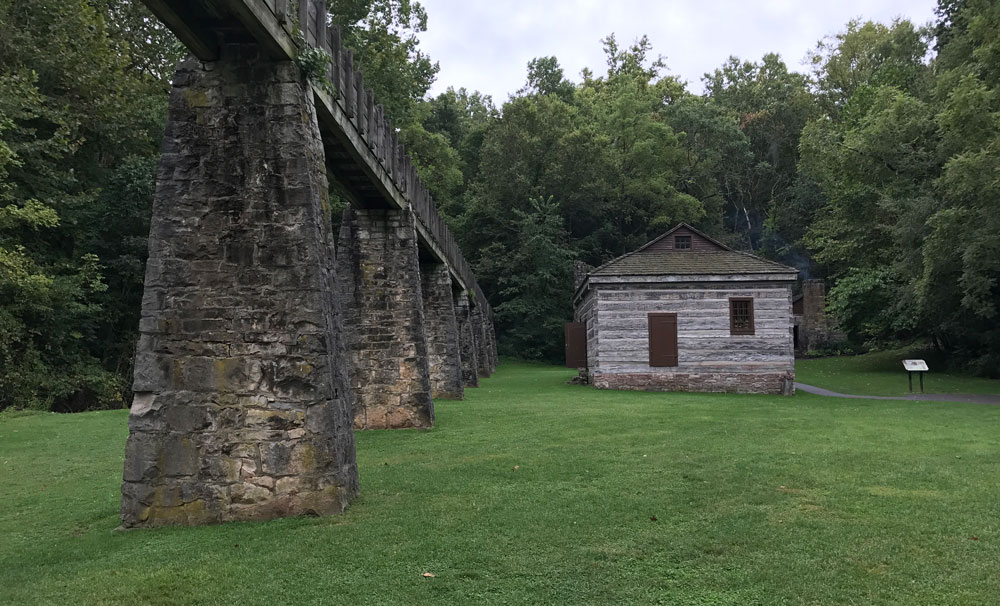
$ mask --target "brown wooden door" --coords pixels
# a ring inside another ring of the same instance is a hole
[[[570,368],[584,368],[588,366],[587,359],[587,344],[586,323],[582,322],[565,323],[564,329],[565,337],[565,352],[566,366]]]
[[[649,313],[648,318],[649,358],[649,367],[674,367],[678,365],[677,314],[673,313]]]

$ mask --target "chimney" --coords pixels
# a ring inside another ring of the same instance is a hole
[[[805,350],[810,351],[824,347],[830,341],[829,328],[825,311],[826,298],[825,291],[825,282],[821,279],[810,279],[803,282],[802,293],[803,314],[799,331],[800,344]]]
[[[588,264],[578,260],[574,262],[574,292],[583,283],[592,267]]]
[[[803,314],[809,321],[817,326],[822,325],[825,320],[825,305],[826,301],[825,288],[825,282],[821,279],[804,280],[802,288],[803,300]]]

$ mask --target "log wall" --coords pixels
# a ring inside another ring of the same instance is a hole
[[[597,290],[591,289],[584,296],[582,301],[576,310],[574,320],[577,322],[582,322],[586,323],[587,338],[587,348],[588,376],[592,379],[592,373],[598,364],[597,350],[598,352],[598,332],[597,303]]]
[[[790,282],[733,282],[728,283],[678,284],[631,284],[626,287],[605,286],[593,289],[579,305],[579,313],[589,318],[588,341],[592,383],[599,387],[623,389],[649,389],[780,393],[790,391],[794,375],[794,365]],[[678,318],[678,365],[674,367],[649,367],[648,314],[653,312],[676,313]],[[729,297],[753,297],[754,305],[755,335],[730,335]]]

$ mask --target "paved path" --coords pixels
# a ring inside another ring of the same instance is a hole
[[[890,400],[958,402],[996,405],[1000,405],[1000,396],[994,395],[950,394],[911,394],[899,396],[879,396],[843,394],[802,383],[796,382],[794,388],[809,393],[824,396],[853,399]]]

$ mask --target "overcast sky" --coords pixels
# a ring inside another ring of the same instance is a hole
[[[437,94],[449,86],[464,87],[492,95],[498,107],[525,82],[527,62],[535,57],[556,55],[568,78],[578,83],[584,66],[601,75],[605,64],[600,40],[613,32],[623,47],[644,34],[649,36],[654,53],[665,56],[669,72],[688,82],[691,91],[702,92],[701,76],[719,67],[732,54],[746,60],[759,60],[766,52],[778,52],[792,70],[802,70],[802,60],[821,37],[841,31],[850,19],[856,17],[887,23],[899,15],[921,25],[933,19],[934,0],[489,0],[420,0],[428,12],[428,30],[420,35],[422,49],[440,64],[440,73],[430,93]]]

